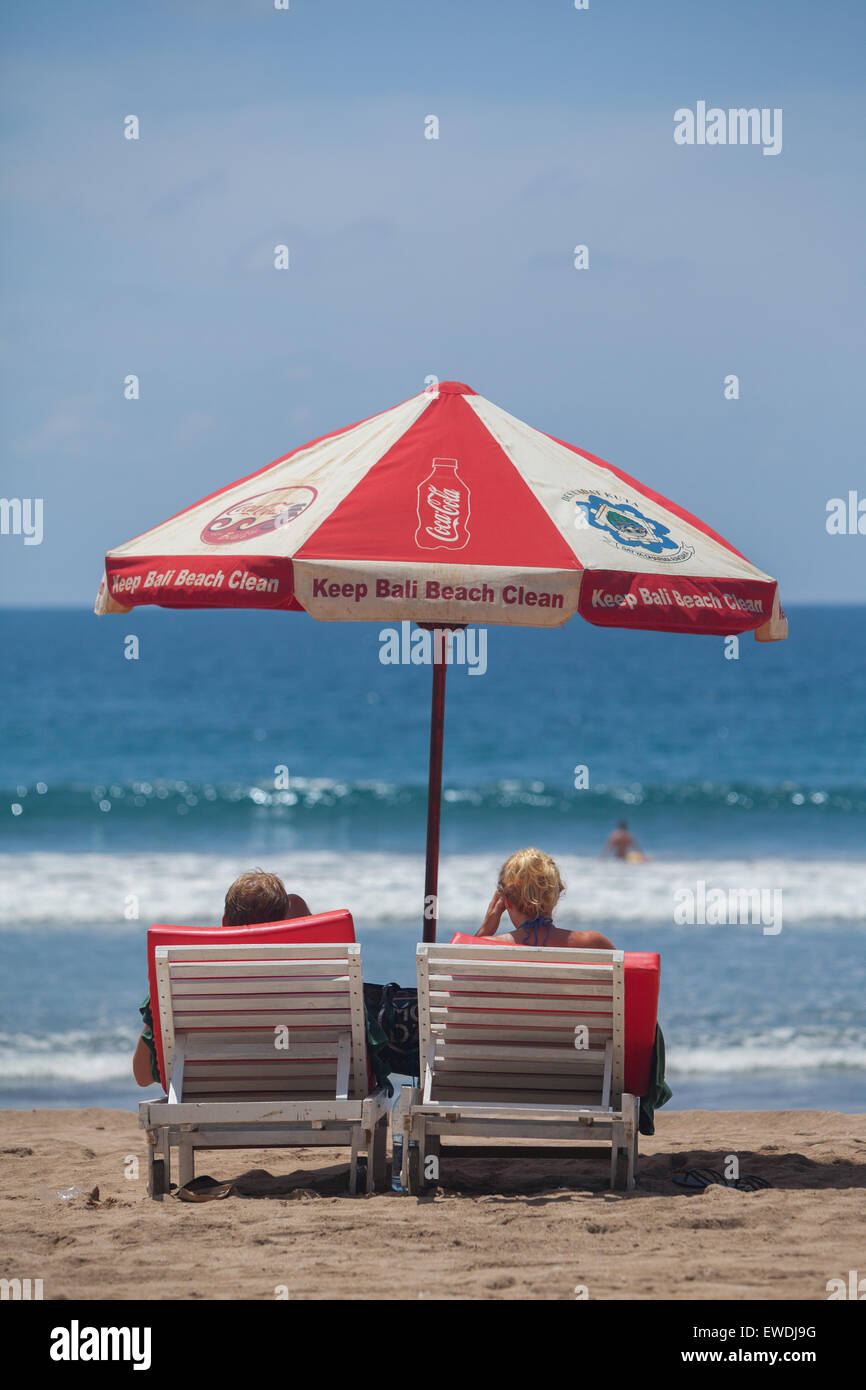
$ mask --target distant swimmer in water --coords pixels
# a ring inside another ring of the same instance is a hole
[[[627,822],[623,820],[618,822],[617,826],[608,839],[600,857],[604,857],[611,852],[617,859],[627,862],[645,862],[647,858],[634,837],[628,830]]]

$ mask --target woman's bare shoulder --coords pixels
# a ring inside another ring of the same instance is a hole
[[[611,950],[615,949],[613,943],[600,932],[586,930],[588,931],[569,931],[569,949],[598,949]]]

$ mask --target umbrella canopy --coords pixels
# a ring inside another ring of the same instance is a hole
[[[412,621],[436,628],[495,624],[557,626],[577,613],[596,625],[727,635],[753,630],[758,641],[774,641],[788,636],[776,582],[698,518],[613,466],[518,420],[462,383],[444,382],[382,413],[313,441],[217,491],[107,554],[95,612],[125,612],[144,603],[172,607],[243,607],[303,611],[321,621]],[[435,939],[445,666],[441,646],[434,667],[424,939]]]
[[[525,424],[460,383],[446,382],[380,414],[309,443],[209,496],[108,554],[96,612],[123,611],[142,603],[176,607],[245,607],[302,610],[321,621],[413,621],[446,626],[474,623],[556,626],[578,613],[595,624],[723,634],[752,630],[765,641],[786,636],[776,583],[701,520],[602,460]]]

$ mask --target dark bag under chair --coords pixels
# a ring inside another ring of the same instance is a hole
[[[392,982],[384,985],[365,983],[363,987],[366,1006],[388,1040],[378,1053],[393,1074],[417,1077],[419,1066],[419,1038],[417,988],[404,987]]]

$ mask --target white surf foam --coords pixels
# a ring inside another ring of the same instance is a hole
[[[848,1029],[841,1035],[822,1030],[813,1034],[803,1031],[776,1029],[735,1042],[729,1038],[705,1039],[698,1045],[674,1044],[667,1048],[667,1074],[673,1085],[677,1077],[737,1075],[804,1074],[819,1071],[866,1072],[866,1035],[862,1030]],[[104,1083],[131,1084],[131,1057],[137,1034],[132,1029],[122,1041],[119,1033],[110,1042],[82,1031],[33,1037],[24,1034],[0,1036],[0,1085],[14,1089],[51,1083],[89,1085]]]
[[[423,896],[424,856],[381,852],[279,852],[271,854],[131,853],[118,854],[37,852],[0,855],[0,930],[95,925],[139,929],[142,923],[163,922],[206,925],[220,922],[226,886],[241,872],[257,862],[283,877],[291,890],[304,894],[314,911],[346,905],[365,930],[415,923]],[[555,914],[560,925],[674,925],[675,893],[703,884],[726,891],[782,890],[783,927],[866,922],[866,861],[853,859],[655,860],[639,866],[565,855],[557,858],[568,888]],[[440,867],[440,920],[453,930],[480,922],[494,887],[503,856],[474,853],[443,855]]]
[[[829,1070],[850,1071],[866,1071],[866,1031],[853,1028],[833,1032],[826,1029],[810,1031],[778,1028],[733,1042],[729,1039],[714,1041],[707,1039],[696,1045],[674,1044],[666,1048],[666,1071],[669,1077],[693,1075],[754,1074],[779,1072],[800,1073]]]
[[[36,1035],[20,1034],[0,1034],[0,1084],[12,1087],[36,1083],[59,1082],[86,1085],[109,1082],[129,1083],[131,1079],[131,1058],[139,1030],[117,1030],[111,1039],[82,1030]]]

